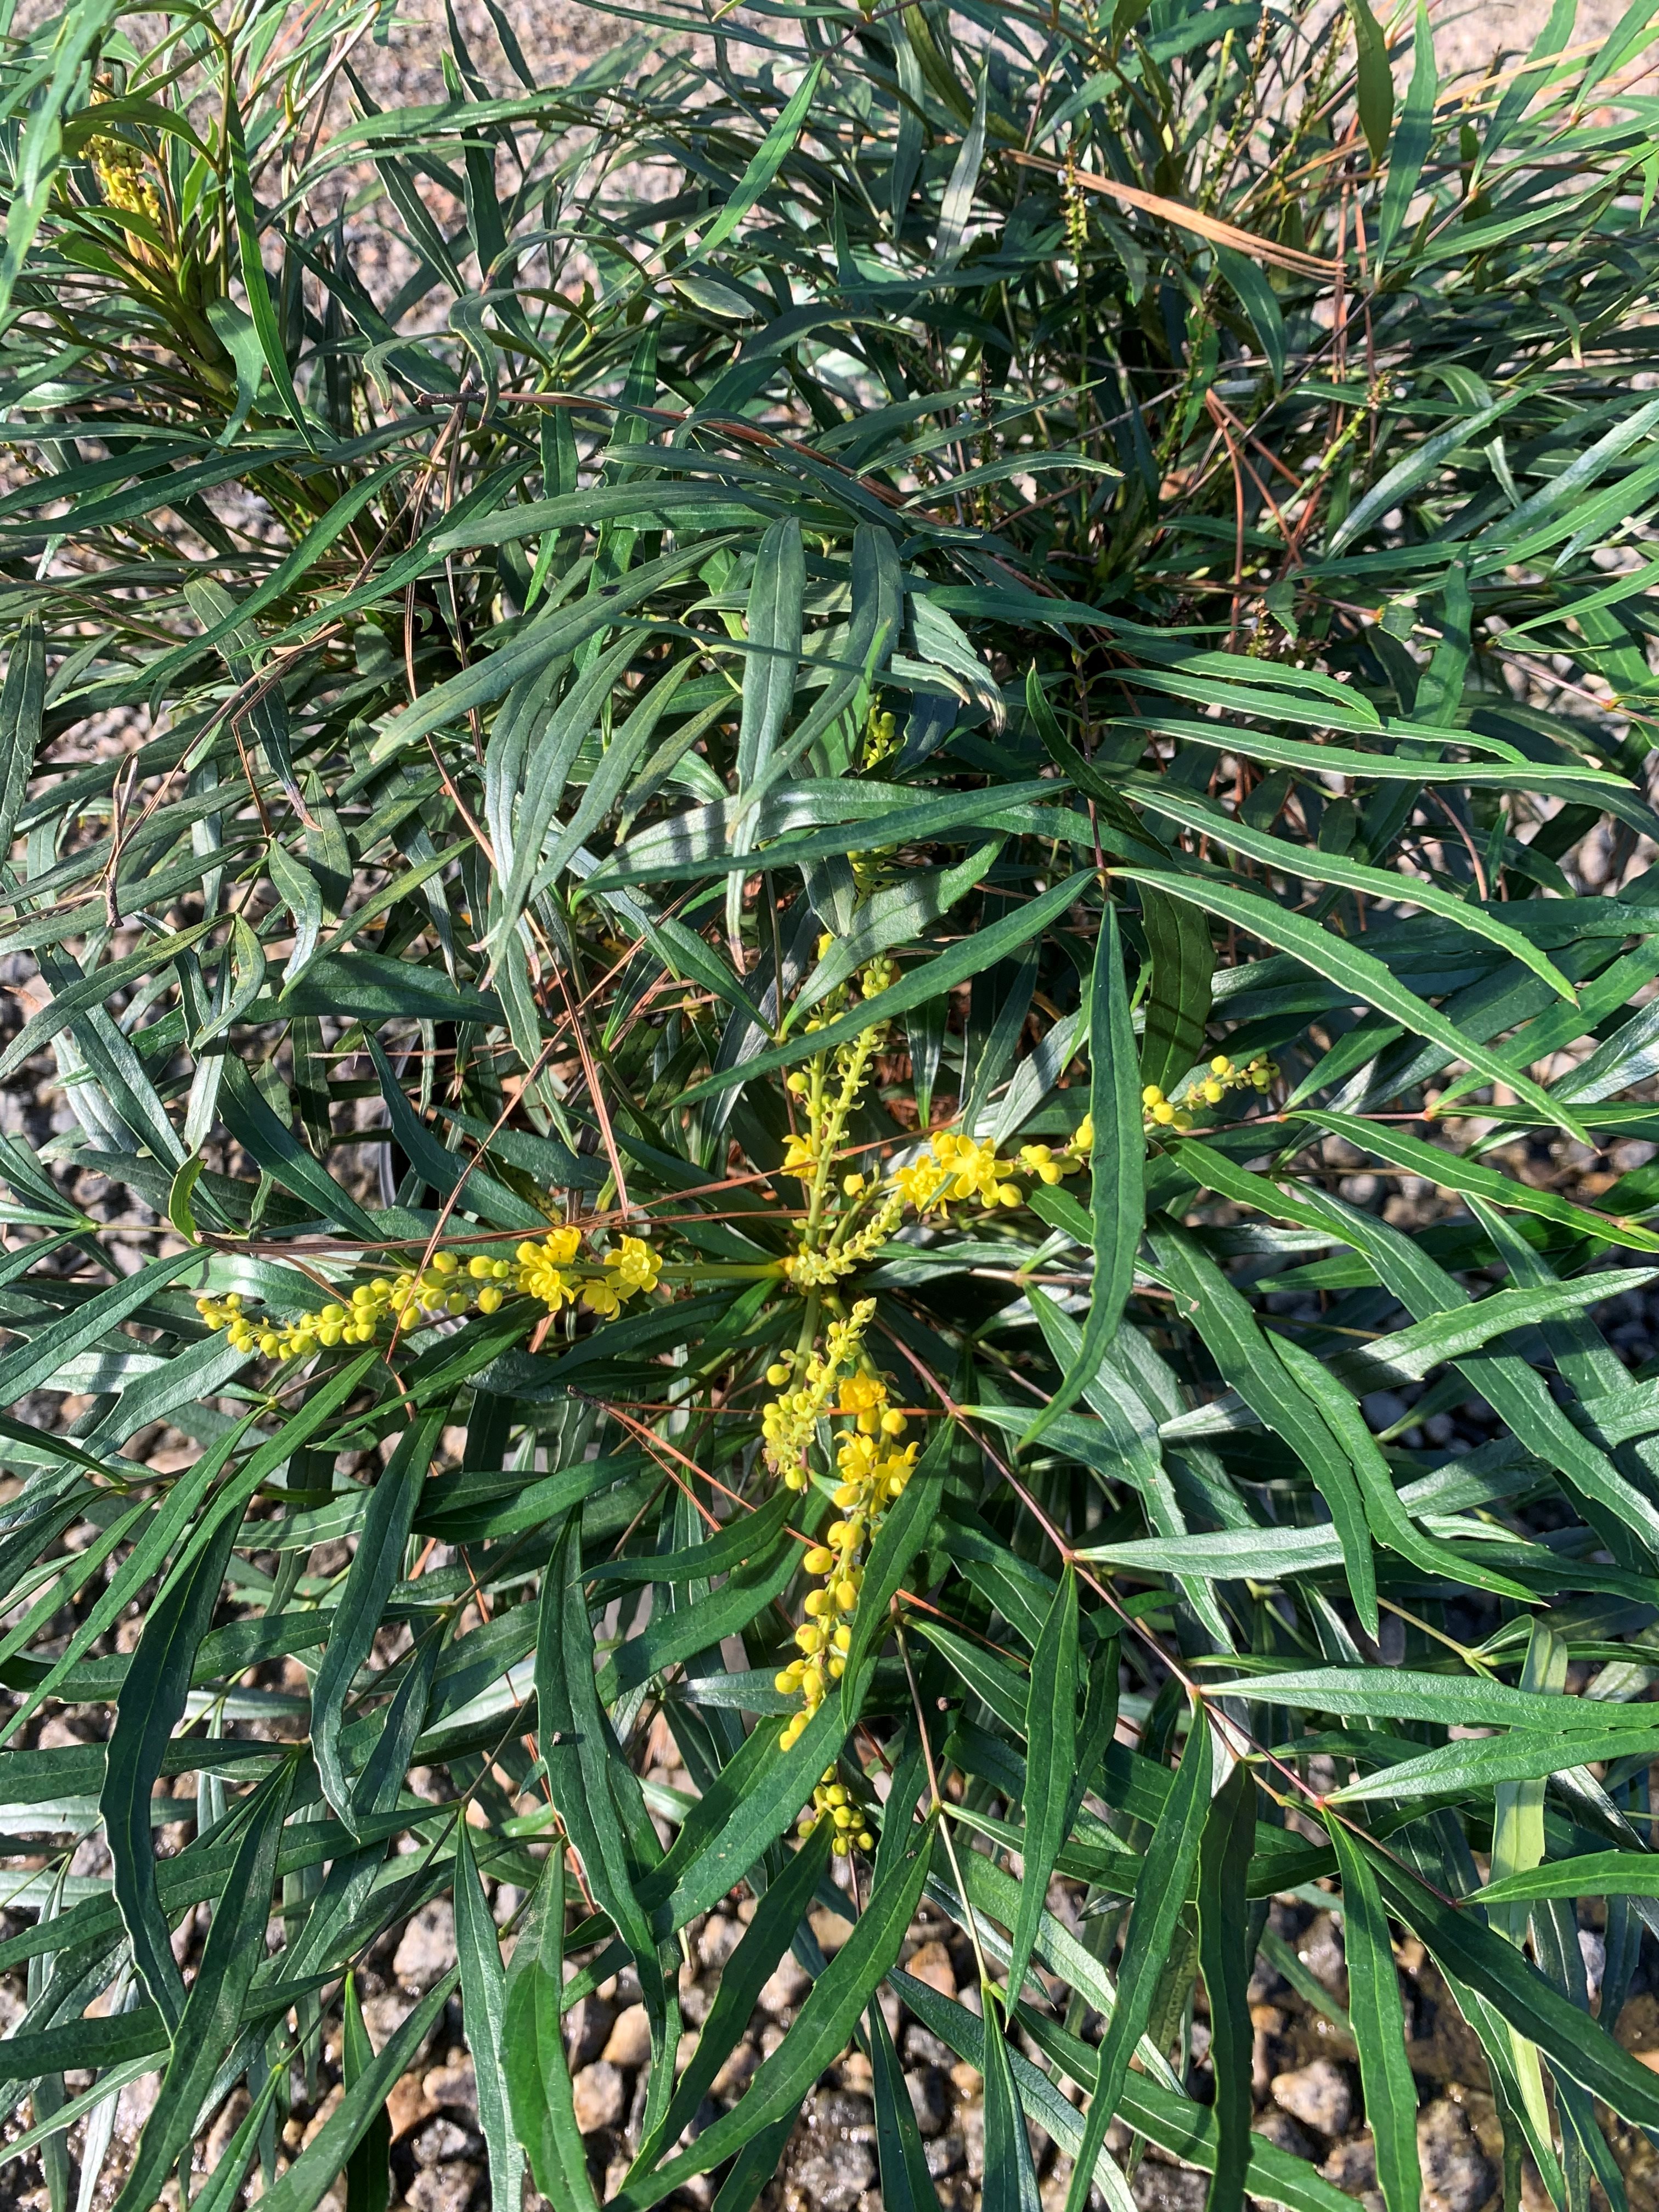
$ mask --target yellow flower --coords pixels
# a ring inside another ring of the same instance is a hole
[[[787,1139],[781,1172],[804,1178],[810,1178],[816,1171],[817,1158],[811,1133],[803,1135],[792,1135]]]
[[[655,1289],[659,1278],[659,1261],[649,1244],[640,1237],[623,1236],[618,1249],[606,1255],[605,1267],[617,1270],[615,1289],[624,1297],[637,1291]]]

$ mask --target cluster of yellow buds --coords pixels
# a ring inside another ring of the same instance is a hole
[[[1020,1146],[1019,1162],[1028,1173],[1035,1174],[1046,1185],[1054,1186],[1065,1177],[1079,1171],[1091,1155],[1093,1139],[1092,1118],[1087,1114],[1063,1150],[1057,1154],[1047,1145],[1031,1144]]]
[[[828,1693],[828,1685],[843,1674],[868,1547],[894,1501],[902,1493],[914,1471],[919,1446],[898,1443],[908,1424],[903,1413],[890,1405],[887,1384],[868,1366],[848,1374],[842,1385],[836,1412],[852,1421],[837,1439],[837,1468],[841,1479],[832,1496],[841,1516],[805,1555],[804,1571],[823,1582],[804,1600],[806,1619],[795,1633],[800,1656],[781,1670],[775,1680],[781,1692],[801,1694],[803,1706],[786,1724],[779,1741],[786,1750],[795,1741]]]
[[[540,1243],[522,1242],[516,1249],[518,1291],[539,1300],[552,1315],[576,1303],[605,1318],[615,1316],[631,1296],[654,1289],[659,1279],[659,1258],[642,1238],[623,1236],[617,1247],[605,1255],[603,1274],[570,1273],[581,1248],[582,1231],[568,1225],[548,1231]]]
[[[872,1222],[849,1247],[854,1217],[874,1188],[860,1174],[843,1176],[838,1201],[830,1182],[835,1158],[887,1033],[885,1024],[877,1024],[861,1031],[831,1054],[820,1053],[787,1079],[787,1089],[805,1109],[805,1127],[787,1138],[781,1170],[807,1185],[807,1204],[799,1252],[785,1263],[785,1270],[800,1288],[833,1281],[862,1260],[896,1227],[903,1206],[890,1210],[879,1231]],[[866,964],[859,979],[862,998],[872,1000],[893,985],[898,972],[893,963],[880,957]],[[805,1024],[810,1035],[845,1008],[851,993],[844,985],[827,996],[821,1013]],[[819,939],[818,957],[824,958],[836,940],[827,934]]]
[[[827,1768],[819,1784],[815,1786],[811,1807],[801,1814],[797,1830],[803,1841],[811,1836],[823,1820],[829,1820],[834,1830],[832,1850],[836,1856],[846,1856],[854,1849],[868,1851],[873,1848],[874,1838],[864,1823],[865,1814],[845,1786],[836,1780],[836,1769]]]
[[[925,1157],[896,1170],[891,1179],[907,1203],[921,1214],[934,1206],[976,1197],[982,1209],[1014,1208],[1024,1203],[1024,1195],[1018,1184],[1008,1179],[1023,1170],[1050,1185],[1080,1170],[1091,1153],[1093,1139],[1092,1122],[1087,1115],[1060,1153],[1043,1145],[1022,1146],[1018,1160],[998,1158],[994,1147],[963,1133],[945,1130],[934,1133],[931,1139],[932,1160]]]
[[[375,1277],[287,1323],[248,1310],[240,1293],[198,1297],[197,1310],[210,1329],[227,1331],[234,1349],[274,1359],[305,1358],[324,1349],[373,1343],[389,1324],[401,1333],[472,1312],[492,1315],[514,1291],[538,1299],[551,1314],[577,1302],[601,1316],[613,1316],[631,1296],[656,1288],[660,1261],[646,1240],[627,1236],[604,1257],[602,1272],[567,1274],[580,1249],[582,1231],[569,1226],[550,1231],[540,1243],[520,1243],[513,1262],[480,1254],[468,1259],[446,1249],[435,1252],[422,1268]]]
[[[867,713],[863,733],[860,757],[860,766],[866,772],[883,764],[900,750],[900,739],[896,715],[892,712],[882,709],[872,700]]]
[[[114,134],[100,133],[90,141],[87,150],[106,204],[122,212],[139,216],[159,228],[162,212],[159,197],[138,149],[128,141]]]
[[[1147,1085],[1142,1091],[1144,1126],[1149,1130],[1171,1127],[1179,1133],[1193,1128],[1194,1114],[1207,1106],[1218,1105],[1229,1091],[1249,1090],[1265,1092],[1274,1078],[1277,1070],[1267,1056],[1258,1054],[1246,1064],[1239,1064],[1222,1052],[1212,1058],[1206,1071],[1190,1078],[1177,1097],[1171,1099],[1157,1085]]]
[[[805,1289],[829,1285],[854,1270],[889,1241],[902,1218],[906,1199],[897,1188],[888,1191],[878,1209],[860,1229],[850,1226],[859,1203],[875,1190],[872,1179],[855,1170],[842,1178],[842,1196],[851,1203],[843,1212],[829,1245],[822,1249],[805,1249],[787,1257],[782,1263],[784,1273],[797,1288]]]
[[[210,1328],[226,1331],[234,1349],[275,1359],[307,1358],[319,1350],[373,1343],[388,1321],[403,1331],[475,1310],[489,1314],[497,1310],[514,1272],[509,1263],[479,1255],[464,1262],[450,1251],[439,1251],[420,1272],[406,1271],[356,1285],[339,1300],[331,1301],[285,1323],[248,1312],[240,1294],[197,1298],[197,1311]]]
[[[875,1310],[875,1299],[860,1300],[848,1316],[834,1321],[828,1330],[824,1353],[811,1352],[805,1360],[798,1389],[787,1389],[799,1360],[798,1353],[785,1354],[767,1368],[766,1379],[781,1395],[763,1408],[762,1425],[764,1453],[768,1464],[788,1489],[798,1492],[805,1489],[805,1455],[819,1419],[825,1417],[840,1375],[855,1362],[863,1334]]]

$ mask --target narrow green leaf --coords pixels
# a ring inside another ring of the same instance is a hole
[[[194,1556],[170,1579],[150,1610],[117,1702],[99,1808],[113,1867],[112,1887],[132,1947],[135,1966],[172,2031],[178,2033],[186,2002],[183,1981],[171,1949],[167,1923],[157,1894],[149,1802],[168,1741],[185,1711],[196,1654],[219,1601],[224,1573],[241,1517],[241,1501],[233,1493],[218,1499]]]
[[[667,2112],[641,2146],[630,2175],[646,2175],[691,2120],[726,2061],[747,2029],[763,1988],[789,1948],[827,1870],[833,1831],[828,1820],[817,1823],[811,1834],[789,1860],[783,1874],[768,1882],[749,1928],[722,1970],[721,1979],[690,2063],[681,2075]]]
[[[841,2051],[875,1987],[893,1964],[921,1893],[935,1830],[932,1820],[921,1830],[884,1889],[872,1895],[848,1938],[811,1989],[784,2040],[757,2071],[743,2098],[705,2130],[694,2144],[650,2176],[630,2177],[613,2202],[630,2212],[644,2212],[687,2181],[732,2156],[762,2131],[793,2114],[830,2059]]]
[[[456,1989],[459,1969],[453,1967],[423,1996],[324,2123],[317,2136],[259,2200],[265,2212],[313,2212],[346,2166],[356,2145],[383,2111],[390,2091],[411,2063]]]
[[[357,1816],[354,1794],[341,1759],[340,1741],[346,1694],[371,1650],[384,1618],[386,1601],[404,1571],[404,1556],[419,1495],[447,1410],[441,1407],[425,1412],[410,1423],[371,1492],[364,1524],[343,1595],[331,1617],[327,1646],[312,1686],[311,1743],[325,1798],[349,1827]]]
[[[1212,2067],[1215,2086],[1216,2154],[1206,2212],[1243,2212],[1251,2147],[1253,2033],[1248,1992],[1254,1965],[1245,1937],[1250,1917],[1245,1886],[1255,1833],[1255,1785],[1248,1766],[1237,1761],[1216,1796],[1200,1845],[1198,1893],[1200,1963],[1209,2008]]]
[[[565,1904],[565,1860],[563,1846],[555,1844],[518,1940],[507,1977],[502,2021],[501,2061],[514,2130],[529,2158],[534,2185],[550,2203],[597,2212],[583,2142],[576,2124],[568,2063],[562,2028]]]
[[[997,1991],[993,1988],[981,1990],[984,2014],[984,2177],[982,2196],[984,2212],[1040,2212],[1040,2197],[1030,2146],[1016,2090]]]
[[[1629,1249],[1659,1250],[1659,1233],[1633,1223],[1603,1215],[1550,1190],[1539,1189],[1483,1163],[1463,1157],[1399,1130],[1352,1115],[1304,1109],[1309,1120],[1358,1144],[1377,1158],[1428,1178],[1439,1188],[1480,1197],[1499,1207],[1522,1212]]]
[[[1141,890],[1142,917],[1152,960],[1152,974],[1140,1054],[1141,1083],[1170,1091],[1188,1074],[1202,1054],[1211,1006],[1214,959],[1208,924],[1201,910],[1146,885]]]
[[[1023,1879],[1019,1914],[1011,1931],[1010,2001],[1018,2002],[1056,1858],[1065,1837],[1076,1767],[1076,1698],[1079,1633],[1076,1571],[1068,1563],[1033,1653],[1027,1719],[1027,1764]]]
[[[465,1814],[456,1826],[455,1921],[465,2033],[474,2062],[480,2125],[487,2151],[493,2212],[520,2212],[524,2157],[512,2128],[505,2072],[505,1980],[496,1929],[483,1893]]]
[[[871,2004],[865,2016],[872,2063],[878,2171],[884,2212],[936,2212],[939,2199],[929,2171],[911,2097],[881,2005]]]
[[[1415,1757],[1397,1761],[1328,1793],[1332,1803],[1384,1801],[1418,1796],[1462,1798],[1503,1783],[1540,1778],[1629,1755],[1633,1745],[1628,1727],[1608,1727],[1565,1717],[1556,1729],[1513,1728],[1502,1735],[1457,1740]],[[1584,1700],[1585,1711],[1601,1710]]]
[[[1385,34],[1366,0],[1348,0],[1354,26],[1357,62],[1357,103],[1361,125],[1374,161],[1381,164],[1388,149],[1393,127],[1394,101],[1392,73]]]
[[[817,91],[824,65],[822,59],[816,58],[746,167],[734,191],[704,232],[689,260],[703,259],[731,235],[746,214],[763,198],[796,143]]]
[[[223,117],[240,272],[254,329],[277,397],[308,447],[314,447],[313,430],[295,391],[263,262],[257,210],[252,186],[241,112],[233,84],[224,88]]]
[[[391,2117],[384,2106],[366,2127],[346,2161],[346,2212],[386,2212],[391,2188],[389,2158],[391,2142]],[[342,2086],[349,2094],[373,2067],[374,2054],[363,2018],[355,1973],[347,1972],[342,2000]]]
[[[1364,1503],[1350,1458],[1302,1387],[1299,1376],[1259,1329],[1246,1301],[1188,1232],[1171,1230],[1154,1235],[1153,1248],[1160,1267],[1227,1382],[1262,1422],[1288,1443],[1307,1469],[1328,1508],[1341,1545],[1346,1577],[1360,1620],[1374,1636],[1377,1621],[1375,1565]]]
[[[3,684],[0,686],[0,864],[9,860],[15,828],[26,796],[41,736],[46,674],[45,635],[39,615],[27,616],[10,647]]]
[[[1358,2053],[1365,2113],[1376,2148],[1378,2182],[1388,2212],[1417,2212],[1422,2187],[1416,2131],[1417,2092],[1406,2048],[1406,2025],[1386,1914],[1367,1859],[1339,1816],[1325,1815],[1340,1865],[1350,2016]]]
[[[667,1997],[652,1925],[637,1893],[629,1844],[613,1790],[613,1762],[593,1671],[593,1647],[580,1578],[580,1545],[576,1515],[568,1516],[544,1575],[535,1646],[538,1730],[551,1800],[581,1861],[589,1889],[633,1956],[659,2049],[665,2032]]]
[[[1038,1410],[1021,1442],[1027,1449],[1075,1401],[1097,1375],[1102,1352],[1119,1327],[1133,1283],[1135,1258],[1143,1225],[1144,1138],[1138,1054],[1133,1033],[1115,907],[1109,904],[1096,951],[1091,994],[1091,1244],[1093,1276],[1091,1301],[1076,1357],[1046,1405]]]
[[[290,1758],[259,1788],[215,1912],[200,1963],[175,2027],[172,2057],[118,2197],[119,2212],[146,2212],[159,2198],[162,2183],[196,2130],[199,2113],[228,2051],[235,2046],[255,1969],[263,1959],[277,1856],[295,1768]]]
[[[1098,2051],[1097,2078],[1068,2192],[1066,2212],[1083,2212],[1096,2165],[1170,1954],[1177,1920],[1187,1899],[1211,1802],[1212,1746],[1209,1723],[1201,1710],[1194,1711],[1182,1763],[1146,1850],[1118,1975],[1117,2000]]]
[[[1476,1912],[1448,1905],[1360,1838],[1384,1898],[1393,1911],[1421,1940],[1439,1965],[1480,1995],[1522,2039],[1535,2045],[1549,2062],[1627,2119],[1644,2128],[1659,2125],[1659,2083],[1599,2025],[1560,1992],[1512,1945],[1484,1925]]]
[[[1218,843],[1286,874],[1355,890],[1391,902],[1416,905],[1501,948],[1543,979],[1563,1000],[1576,1005],[1577,994],[1571,981],[1540,947],[1484,908],[1418,877],[1409,877],[1255,830],[1197,795],[1181,792],[1137,789],[1136,797],[1145,810],[1179,823]],[[1143,890],[1143,899],[1159,895]],[[1176,1072],[1185,1075],[1192,1063]]]
[[[767,764],[793,702],[800,655],[806,578],[804,550],[799,522],[788,519],[770,525],[757,549],[747,607],[748,653],[744,659],[742,706],[737,757],[738,789],[745,792]]]
[[[1438,79],[1432,29],[1426,8],[1419,1],[1415,22],[1413,70],[1405,106],[1389,153],[1388,173],[1377,222],[1376,264],[1379,269],[1390,256],[1402,228],[1431,143]],[[1396,2212],[1391,2198],[1389,2212]]]

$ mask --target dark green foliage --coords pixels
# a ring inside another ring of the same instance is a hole
[[[1034,2212],[1030,2121],[1118,2208],[1129,2201],[1109,2122],[1211,2176],[1212,2211],[1340,2212],[1334,2186],[1251,2130],[1249,1982],[1259,1947],[1349,2041],[1389,2212],[1414,2212],[1422,2184],[1394,1930],[1424,1947],[1484,2050],[1516,2180],[1524,2152],[1561,2212],[1621,2190],[1596,2107],[1659,2128],[1659,2088],[1612,2037],[1659,1881],[1644,1826],[1659,1570],[1659,1388],[1609,1317],[1656,1281],[1658,904],[1649,786],[1659,459],[1647,9],[1588,48],[1563,0],[1529,56],[1472,85],[1443,82],[1428,15],[1136,1],[941,6],[633,9],[583,76],[544,87],[501,9],[495,47],[447,52],[442,104],[381,112],[363,75],[371,0],[148,14],[76,0],[1,42],[0,952],[30,984],[0,1074],[65,1109],[3,1139],[0,1802],[15,1869],[0,1966],[30,1977],[6,2077],[56,2212],[139,2073],[164,2076],[118,2203],[148,2206],[243,2081],[251,2101],[194,2203],[227,2212],[258,2161],[270,2212],[385,2212],[391,2092],[459,1991],[496,2206],[596,2203],[606,2179],[578,2130],[562,2015],[628,1966],[652,2039],[622,2202],[639,2211],[712,2174],[716,2212],[749,2212],[817,2078],[854,2043],[869,2063],[884,2200],[925,2212],[933,2195],[883,1994],[984,2075],[988,2208]],[[376,2054],[359,1996],[374,1946],[440,1896],[453,1899],[459,1959]],[[690,1923],[746,1888],[754,1909],[685,2064],[677,1970]],[[815,1978],[742,2096],[686,2135],[791,1949]],[[1346,2006],[1266,1923],[1270,1899],[1328,1893],[1346,1929]],[[979,2013],[902,1969],[923,1898],[971,1939]],[[337,2047],[340,2100],[279,2172],[280,2124]],[[1576,1941],[1592,1902],[1608,1901],[1599,2017]],[[1194,1996],[1207,2012],[1212,2092],[1179,2072]],[[809,1916],[836,1895],[854,1926],[826,1963]],[[112,1872],[58,1880],[95,1827]]]

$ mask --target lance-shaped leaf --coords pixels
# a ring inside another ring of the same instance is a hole
[[[410,1424],[374,1486],[343,1594],[331,1617],[328,1643],[312,1690],[312,1744],[325,1797],[349,1826],[356,1818],[353,1792],[342,1760],[340,1745],[345,1695],[368,1655],[383,1620],[386,1597],[404,1572],[404,1557],[420,1492],[445,1415],[443,1408],[423,1413]]]
[[[505,1979],[497,1932],[484,1895],[465,1816],[456,1827],[455,1923],[465,2029],[474,2063],[480,2126],[486,2142],[493,2212],[520,2212],[524,2158],[512,2127],[505,2071]]]
[[[293,1759],[284,1759],[277,1772],[261,1786],[248,1813],[243,1836],[219,1897],[200,1963],[176,2025],[170,2061],[117,2203],[120,2212],[145,2212],[158,2200],[161,2184],[191,2136],[227,2054],[237,2043],[254,1970],[263,1959],[278,1850],[295,1771]]]
[[[933,1821],[919,1830],[904,1858],[859,1915],[851,1935],[817,1980],[781,2045],[761,2065],[743,2098],[702,2133],[693,2146],[648,2176],[631,2177],[614,2201],[629,2212],[643,2212],[698,2173],[708,2171],[793,2112],[830,2057],[842,2049],[875,1988],[895,1961],[925,1881],[934,1832]]]
[[[1421,2176],[1416,2132],[1417,2093],[1406,2048],[1406,2025],[1387,1917],[1369,1863],[1339,1816],[1326,1814],[1340,1869],[1345,1949],[1349,1985],[1349,2013],[1358,2051],[1366,2117],[1376,2148],[1378,2182],[1389,2212],[1415,2212],[1420,2198]]]
[[[118,1698],[99,1807],[113,1866],[112,1887],[131,1943],[135,1966],[172,2031],[178,2033],[185,2004],[183,1980],[171,1949],[168,1924],[157,1893],[149,1803],[170,1737],[184,1712],[197,1652],[218,1602],[225,1570],[241,1518],[242,1499],[233,1491],[217,1499],[203,1540],[169,1579],[152,1607]]]
[[[1115,907],[1109,904],[1097,945],[1090,999],[1090,1117],[1092,1128],[1091,1222],[1093,1278],[1089,1310],[1076,1355],[1048,1401],[1035,1416],[1022,1441],[1028,1448],[1074,1402],[1096,1376],[1102,1353],[1119,1326],[1133,1281],[1134,1262],[1144,1220],[1144,1139],[1138,1054],[1134,1044]]]
[[[1249,1988],[1254,1965],[1245,1937],[1250,1917],[1245,1886],[1255,1833],[1255,1785],[1249,1769],[1239,1760],[1215,1796],[1200,1846],[1199,1875],[1200,1960],[1210,2009],[1212,2064],[1215,2084],[1216,2155],[1206,2212],[1242,2212],[1251,2148],[1251,2058],[1254,2032],[1249,2014]]]
[[[1096,2165],[1174,1942],[1176,1924],[1188,1893],[1211,1801],[1212,1747],[1209,1723],[1201,1710],[1194,1711],[1180,1768],[1153,1832],[1136,1890],[1117,1982],[1116,2002],[1099,2048],[1096,2082],[1067,2197],[1066,2212],[1083,2212]]]
[[[1033,1652],[1026,1728],[1027,1750],[1023,1881],[1018,1917],[1011,1933],[1010,2001],[1018,2001],[1058,1853],[1066,1837],[1076,1770],[1076,1697],[1079,1633],[1076,1573],[1068,1563]]]
[[[528,2155],[535,2185],[550,2203],[588,2209],[596,2205],[573,2102],[570,2075],[562,2026],[564,1985],[565,1857],[562,1847],[556,1845],[550,1856],[514,1952],[506,1982],[501,2060],[514,2130]]]

